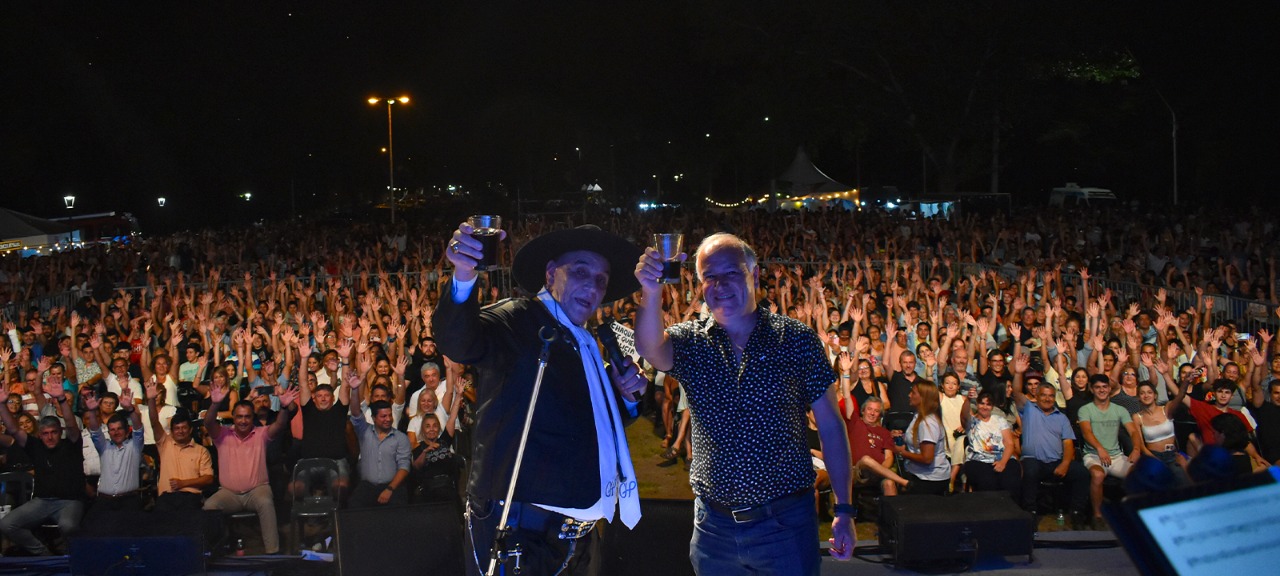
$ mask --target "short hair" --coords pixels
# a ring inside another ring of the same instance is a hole
[[[384,410],[384,409],[388,410],[392,409],[392,403],[382,400],[373,402],[369,405],[370,415],[377,415],[379,411]]]
[[[376,384],[370,388],[370,397],[375,392],[381,390],[385,392],[386,394],[391,395],[391,390],[388,386],[381,384]]]
[[[113,392],[107,391],[102,394],[99,398],[100,402],[102,400],[110,399],[118,404],[119,402],[119,396]]]
[[[998,400],[995,394],[990,390],[982,390],[978,395],[976,400],[978,404],[985,400],[993,406],[997,404]]]
[[[884,403],[880,397],[872,395],[866,398],[862,403],[860,408],[860,412],[865,411],[868,405],[873,404],[880,404],[882,407]]]
[[[740,250],[744,257],[749,272],[757,267],[757,257],[755,252],[748,243],[735,235],[723,232],[719,232],[708,236],[701,242],[695,252],[695,268],[703,256],[704,251],[719,244],[723,244],[729,247]]]
[[[323,391],[326,391],[332,394],[334,393],[334,387],[328,384],[318,384],[315,388],[312,394]]]
[[[62,429],[62,422],[56,416],[44,416],[39,421],[39,429]]]
[[[1037,388],[1037,392],[1040,390],[1048,389],[1056,395],[1057,389],[1051,384],[1047,382],[1041,382]]]
[[[1089,377],[1089,387],[1096,383],[1104,383],[1108,385],[1111,385],[1110,379],[1107,375],[1103,374],[1095,374]]]
[[[1227,378],[1219,378],[1213,382],[1212,387],[1213,391],[1216,392],[1220,390],[1228,390],[1235,392],[1237,388],[1237,385],[1234,381]]]
[[[116,412],[107,421],[108,426],[112,424],[120,424],[127,428],[131,428],[131,424],[128,417],[124,413]]]
[[[175,411],[172,417],[171,417],[169,425],[170,429],[177,424],[191,424],[193,420],[189,410],[183,407],[179,407]]]
[[[251,414],[256,412],[255,408],[251,400],[243,399],[237,401],[232,407],[233,417],[235,411],[241,407],[247,407]]]
[[[420,368],[419,373],[425,373],[428,369],[433,369],[437,371],[437,373],[442,373],[439,365],[434,362],[424,362]]]

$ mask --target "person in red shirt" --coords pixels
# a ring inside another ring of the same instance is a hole
[[[1230,379],[1221,378],[1213,382],[1213,402],[1209,403],[1187,395],[1183,396],[1183,402],[1187,405],[1192,416],[1197,422],[1199,433],[1192,435],[1188,442],[1188,451],[1193,457],[1203,445],[1220,443],[1218,436],[1211,424],[1213,418],[1222,414],[1231,414],[1241,420],[1249,432],[1253,433],[1253,427],[1246,416],[1240,411],[1230,408],[1229,405],[1238,385]],[[1244,450],[1258,467],[1267,467],[1271,465],[1265,461],[1257,451],[1251,442]]]
[[[897,495],[900,487],[906,487],[909,481],[891,470],[894,459],[891,434],[880,422],[884,409],[883,402],[879,397],[871,396],[862,403],[860,418],[846,421],[853,463],[853,478],[855,486],[862,487],[869,485],[879,477],[883,494],[887,496]]]

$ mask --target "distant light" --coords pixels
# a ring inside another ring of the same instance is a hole
[[[406,96],[402,96],[397,99],[401,103],[408,103],[410,99]]]
[[[771,119],[770,118],[769,116],[765,116],[764,119],[765,122],[767,122]]]
[[[710,133],[706,133],[705,136],[706,137],[708,138],[712,136],[711,135]]]
[[[252,196],[252,192],[246,192],[240,195],[246,201],[250,201]]]
[[[896,208],[897,206],[898,205],[893,202],[886,202],[886,207],[890,209]]]
[[[63,197],[65,206],[68,210],[74,208],[76,197],[73,195],[67,195]]]
[[[164,207],[166,204],[166,198],[164,197],[159,197],[158,196],[157,201],[159,207]]]
[[[372,104],[376,104],[380,102],[381,101],[380,99],[372,97],[368,99],[368,103],[372,105]]]
[[[385,153],[387,152],[387,148],[385,147],[381,147],[380,151],[383,153]]]

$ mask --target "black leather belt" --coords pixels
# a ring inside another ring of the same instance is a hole
[[[714,512],[731,517],[738,523],[748,523],[770,518],[799,503],[813,493],[813,489],[805,488],[785,496],[780,497],[764,504],[753,506],[730,506],[718,503],[705,498],[703,500],[704,504]]]
[[[140,495],[138,490],[134,490],[117,494],[108,494],[99,492],[97,495],[98,498],[111,499],[118,499],[132,497]]]
[[[519,502],[512,502],[509,517],[514,528],[519,528],[539,532],[548,532],[555,533],[560,540],[575,540],[587,535],[594,527],[596,521],[583,521],[527,503]],[[494,513],[499,513],[497,508]]]

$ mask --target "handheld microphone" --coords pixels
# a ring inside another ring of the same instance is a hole
[[[621,373],[624,359],[624,356],[622,352],[613,328],[614,321],[610,318],[596,328],[596,334],[604,347],[611,363],[619,373]]]

